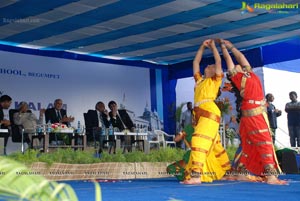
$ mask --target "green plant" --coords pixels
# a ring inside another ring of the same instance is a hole
[[[94,157],[94,150],[79,151],[75,151],[72,149],[58,149],[50,153],[40,153],[34,150],[27,150],[24,154],[20,153],[14,153],[8,156],[7,157],[15,160],[27,165],[29,165],[34,162],[44,162],[50,165],[54,163],[84,164],[87,164],[103,162],[171,162],[181,160],[183,156],[186,151],[181,149],[177,149],[169,147],[164,148],[156,149],[151,150],[149,154],[139,151],[135,151],[123,154],[121,149],[116,150],[116,154],[110,154],[106,151],[102,153],[100,158]],[[237,147],[233,146],[228,146],[226,150],[230,160],[233,160]]]
[[[100,159],[98,158],[93,157],[93,153],[95,153],[91,150],[87,151],[75,151],[72,149],[57,149],[57,150],[50,153],[40,153],[39,151],[33,150],[28,150],[23,154],[19,152],[13,153],[7,157],[23,163],[29,165],[34,162],[44,162],[50,165],[53,163],[60,163],[81,164],[87,164],[100,162]]]
[[[171,162],[176,160],[180,160],[185,152],[184,150],[167,147],[155,150],[151,150],[149,154],[139,151],[135,151],[123,154],[121,149],[116,150],[116,154],[110,154],[107,152],[103,152],[100,158],[95,158],[93,150],[83,151],[75,151],[71,149],[58,149],[50,153],[40,153],[37,151],[31,150],[27,150],[24,154],[20,153],[15,153],[8,156],[7,157],[18,161],[27,165],[29,165],[34,162],[44,162],[50,165],[53,163],[58,163],[81,164],[87,164],[103,162]]]
[[[28,162],[33,163],[33,162],[37,162],[40,160],[37,157],[37,156],[39,152],[35,150],[31,149],[28,150],[23,154],[19,152],[15,152],[9,155],[9,158],[13,159],[19,162],[24,164],[28,164]]]
[[[106,152],[103,152],[101,155],[100,161],[98,162],[126,162],[126,159],[124,154],[122,154],[122,150],[118,149],[117,149],[115,154],[110,154]]]
[[[226,151],[228,155],[230,161],[232,161],[234,158],[237,148],[238,147],[232,146],[228,146],[226,149]]]
[[[0,199],[3,200],[54,200],[52,201],[59,200],[78,200],[76,195],[73,189],[69,185],[61,183],[59,184],[55,182],[46,180],[43,176],[36,175],[27,168],[27,167],[22,164],[7,158],[1,157],[0,160],[0,173],[1,171],[0,180]]]

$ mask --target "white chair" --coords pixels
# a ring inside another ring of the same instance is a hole
[[[160,148],[161,143],[164,147],[164,136],[160,134],[158,134],[154,131],[153,135],[152,133],[150,133],[151,135],[151,140],[148,141],[149,147],[150,149],[151,145],[152,144],[157,145],[158,148]]]
[[[220,123],[219,127],[219,131],[221,142],[221,143],[225,149],[226,147],[226,140],[225,127],[225,123],[223,119]]]
[[[148,134],[147,139],[150,139],[147,141],[148,142],[144,144],[144,146],[145,150],[144,148],[145,153],[150,153],[150,149],[152,144],[157,146],[159,149],[161,142],[159,139],[161,138],[159,137],[154,133],[149,131],[147,132]]]
[[[174,146],[175,148],[176,146],[176,142],[174,141],[175,137],[175,135],[172,135],[168,134],[165,132],[161,130],[154,130],[154,132],[158,137],[158,141],[162,142],[164,148],[168,146],[169,145],[173,144]],[[165,140],[169,138],[170,138],[173,140]]]

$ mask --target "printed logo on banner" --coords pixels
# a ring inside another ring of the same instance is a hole
[[[266,11],[270,13],[287,14],[298,12],[299,12],[299,3],[258,3],[254,3],[253,5],[249,5],[248,3],[243,1],[242,4],[241,13],[242,15],[246,13],[252,13],[259,10]]]
[[[43,107],[41,102],[38,102],[36,103],[32,101],[27,102],[28,105],[30,110],[36,111],[40,111],[39,110],[44,108],[48,109],[49,108],[53,108],[54,106],[54,104],[53,103],[49,103],[48,102],[47,107]],[[14,104],[15,108],[18,108],[21,102],[22,101],[15,101]],[[63,104],[62,108],[66,110],[67,110],[67,104]],[[4,91],[0,90],[0,96],[4,95]]]
[[[54,106],[53,103],[48,103],[46,107],[43,106],[41,102],[34,102],[30,101],[26,103],[28,104],[30,110],[36,111],[40,111],[39,110],[44,108],[46,109],[55,107]],[[18,108],[21,102],[22,101],[15,101],[14,104],[15,108]],[[67,110],[67,104],[63,104],[62,108],[66,110]]]
[[[7,75],[17,76],[32,77],[40,78],[55,79],[61,79],[61,75],[57,74],[49,73],[31,72],[33,71],[27,72],[23,71],[19,69],[1,68],[0,69],[0,74]]]

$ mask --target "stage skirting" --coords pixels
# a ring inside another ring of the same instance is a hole
[[[39,162],[33,163],[30,168],[32,170],[21,174],[30,175],[35,174],[43,176],[50,180],[60,181],[67,180],[77,180],[110,179],[141,179],[158,178],[162,178],[171,177],[171,175],[167,175],[166,168],[170,163],[164,162],[141,162],[137,163],[119,162],[108,162],[89,164],[73,164],[55,163],[50,165],[46,163]]]

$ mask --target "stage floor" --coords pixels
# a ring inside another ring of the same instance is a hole
[[[211,183],[204,183],[201,185],[185,185],[181,184],[174,178],[154,179],[132,180],[117,180],[99,181],[102,191],[102,200],[105,201],[183,201],[193,201],[197,200],[202,201],[212,201],[216,200],[229,201],[248,201],[252,200],[259,201],[264,201],[268,200],[273,201],[281,201],[285,200],[292,201],[300,201],[300,175],[289,175],[281,175],[280,178],[283,179],[288,180],[289,184],[281,186],[279,185],[270,185],[263,183],[254,183],[234,181],[218,181]],[[92,182],[86,181],[67,181],[66,183],[70,184],[75,190],[80,201],[91,201],[95,199],[94,185]]]

